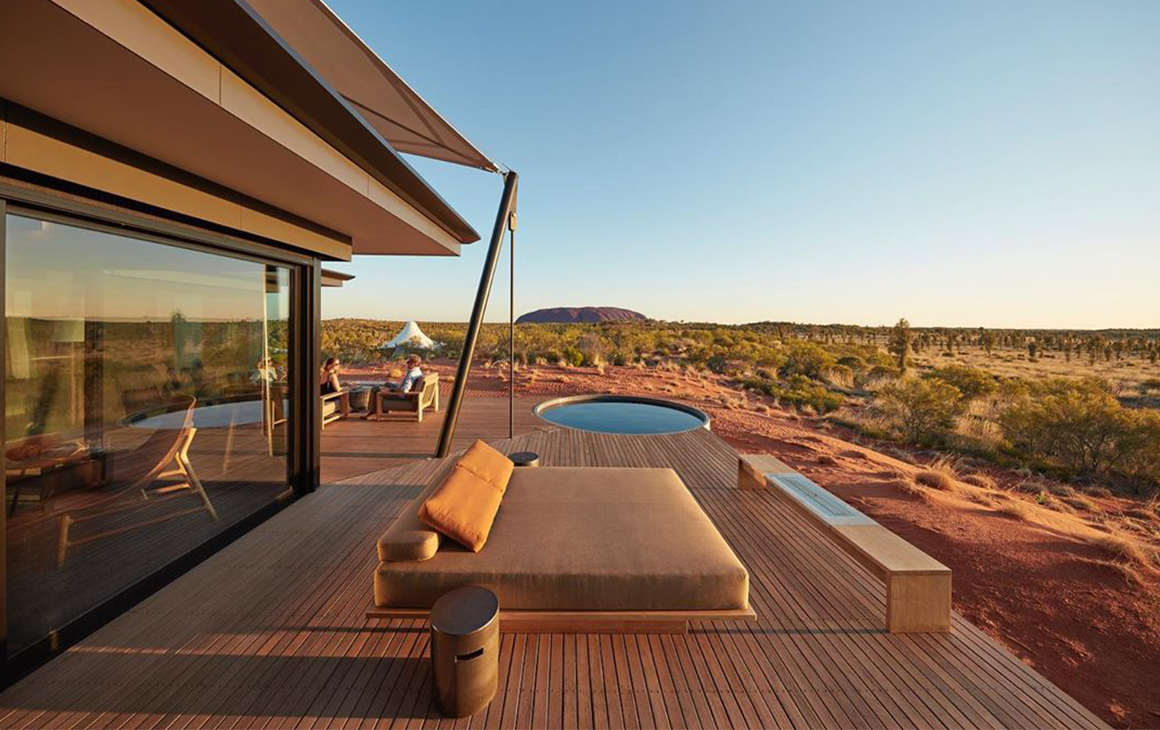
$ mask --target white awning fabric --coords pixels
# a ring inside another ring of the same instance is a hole
[[[409,347],[417,349],[435,349],[438,344],[424,333],[415,321],[408,321],[395,337],[381,346],[382,349]]]
[[[251,7],[337,92],[398,151],[495,172],[499,167],[460,134],[412,89],[321,0],[248,0]]]

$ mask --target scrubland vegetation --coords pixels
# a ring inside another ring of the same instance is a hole
[[[753,408],[783,407],[854,429],[863,435],[945,453],[964,455],[1073,483],[1082,488],[1148,497],[1160,491],[1160,330],[1120,330],[1081,332],[911,328],[904,319],[893,327],[820,326],[765,322],[735,326],[681,323],[519,324],[514,355],[516,366],[604,367],[609,366],[695,371],[754,397]],[[378,349],[403,323],[371,320],[326,320],[323,327],[323,350],[352,362],[377,362],[393,354]],[[485,325],[475,357],[483,364],[508,361],[507,325]],[[428,335],[443,345],[441,356],[457,358],[466,326],[453,323],[421,323]]]

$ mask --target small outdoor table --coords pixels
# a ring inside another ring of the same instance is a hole
[[[434,679],[433,685],[437,702],[445,715],[457,718],[473,715],[486,707],[495,695],[498,679],[499,631],[499,600],[491,590],[476,586],[467,586],[450,591],[437,600],[430,613],[430,653]]]
[[[509,454],[509,459],[513,462],[516,467],[539,467],[539,456],[537,453],[528,451],[521,451]]]

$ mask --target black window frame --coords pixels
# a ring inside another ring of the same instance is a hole
[[[320,354],[321,258],[280,246],[275,243],[252,240],[136,212],[132,210],[89,201],[42,188],[15,186],[0,180],[0,301],[6,309],[7,214],[37,217],[158,243],[289,268],[290,272],[290,327],[291,389],[288,442],[289,459],[286,496],[249,515],[149,575],[144,576],[112,598],[68,622],[47,637],[9,657],[7,645],[7,510],[0,519],[0,688],[8,686],[169,583],[301,497],[319,487],[321,404],[317,371]],[[0,405],[5,404],[6,364],[0,360]],[[6,347],[6,327],[0,327],[0,353]],[[0,494],[6,494],[6,476],[0,473]],[[6,451],[4,432],[0,428],[0,455]]]

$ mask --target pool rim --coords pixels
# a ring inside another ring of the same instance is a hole
[[[582,394],[549,399],[534,406],[532,412],[536,417],[553,426],[590,433],[599,433],[617,436],[660,436],[692,432],[701,428],[711,431],[711,418],[707,413],[695,407],[675,401],[653,397],[612,394]],[[701,424],[686,428],[658,433],[635,434],[606,431],[597,431],[553,422],[544,417],[545,412],[563,406],[596,402],[609,402],[634,403],[667,408],[683,412],[700,420]]]

